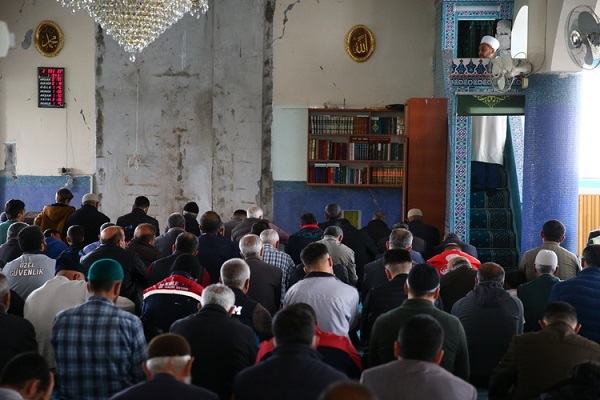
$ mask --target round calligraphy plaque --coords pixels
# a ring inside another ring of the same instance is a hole
[[[62,31],[58,25],[52,21],[43,21],[37,28],[35,34],[35,45],[38,51],[43,55],[47,57],[54,57],[63,49],[64,39]]]
[[[348,54],[354,61],[359,62],[367,61],[371,56],[375,49],[375,39],[370,29],[363,25],[355,25],[346,36],[346,42],[345,47]]]

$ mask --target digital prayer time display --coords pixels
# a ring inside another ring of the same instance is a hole
[[[65,108],[64,97],[64,68],[38,67],[38,107],[43,108]]]

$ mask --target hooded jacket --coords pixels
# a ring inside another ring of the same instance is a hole
[[[68,218],[75,210],[75,207],[60,203],[56,203],[45,207],[44,207],[42,211],[34,220],[34,224],[40,227],[42,231],[49,229],[54,229],[61,233],[64,238],[66,235],[65,225]]]
[[[487,381],[500,360],[506,352],[514,335],[523,333],[523,307],[521,301],[504,290],[500,283],[493,281],[480,282],[463,298],[456,302],[452,308],[452,315],[458,317],[464,328],[466,336],[471,370],[471,382],[480,387],[478,379],[483,379],[483,385],[487,386]]]

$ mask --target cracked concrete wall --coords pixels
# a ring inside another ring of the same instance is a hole
[[[6,58],[0,59],[0,143],[11,143],[12,152],[18,162],[7,162],[17,175],[58,175],[58,169],[62,167],[72,168],[75,174],[92,174],[94,170],[94,137],[95,133],[94,118],[94,22],[84,13],[73,14],[55,1],[24,0],[20,1],[3,1],[0,7],[0,20],[7,22],[9,29],[16,36],[16,48],[10,50]],[[65,67],[65,109],[37,108],[37,67]],[[35,29],[43,20],[52,20],[60,26],[64,35],[64,47],[56,57],[46,58],[38,52],[33,42]],[[5,164],[5,152],[0,152],[0,165]]]
[[[203,39],[211,35],[212,19],[207,16],[197,19],[188,15],[167,31],[141,53],[133,63],[118,44],[98,28],[96,61],[97,143],[97,165],[96,182],[105,209],[113,212],[112,219],[130,211],[135,196],[146,195],[151,203],[149,214],[155,216],[163,227],[169,214],[180,210],[187,201],[197,201],[201,210],[211,209],[210,193],[212,146],[212,68],[211,41]]]
[[[224,212],[228,219],[232,212],[238,208],[244,209],[254,204],[262,205],[267,217],[271,214],[272,207],[271,184],[270,136],[272,79],[271,74],[272,59],[271,38],[274,1],[269,0],[247,1],[220,1],[213,3],[215,19],[214,41],[214,66],[213,125],[214,138],[213,181],[213,207]]]
[[[187,201],[197,201],[201,211],[214,209],[227,221],[233,210],[263,201],[261,188],[271,186],[262,174],[270,175],[270,155],[266,154],[268,171],[263,169],[263,141],[268,141],[270,132],[265,129],[265,99],[272,96],[264,94],[263,79],[265,72],[265,58],[270,59],[264,35],[272,30],[265,16],[265,4],[269,0],[259,1],[220,0],[212,3],[208,14],[199,20],[190,16],[185,17],[144,50],[135,63],[129,62],[128,57],[112,39],[100,31],[97,35],[97,152],[97,186],[103,197],[103,207],[114,212],[113,218],[128,211],[137,195],[147,195],[152,203],[148,213],[158,218],[162,227],[170,213],[181,209]],[[127,165],[135,151],[136,133],[135,127],[136,91],[139,76],[138,136],[139,169]]]

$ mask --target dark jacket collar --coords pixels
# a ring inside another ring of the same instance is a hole
[[[221,314],[228,317],[227,312],[224,308],[218,305],[214,304],[208,304],[204,306],[198,311],[197,315],[208,314]]]
[[[393,282],[400,282],[405,283],[408,277],[408,274],[398,274],[390,281]]]
[[[312,358],[318,360],[322,359],[322,356],[315,350],[311,346],[302,344],[291,344],[281,344],[275,347],[272,353],[272,357],[283,356],[300,356]]]
[[[305,277],[305,279],[308,278],[325,277],[336,278],[335,275],[329,273],[316,271],[317,272],[312,272],[308,273]]]
[[[146,215],[146,212],[141,208],[137,207],[133,207],[131,213],[133,214],[142,215]]]

